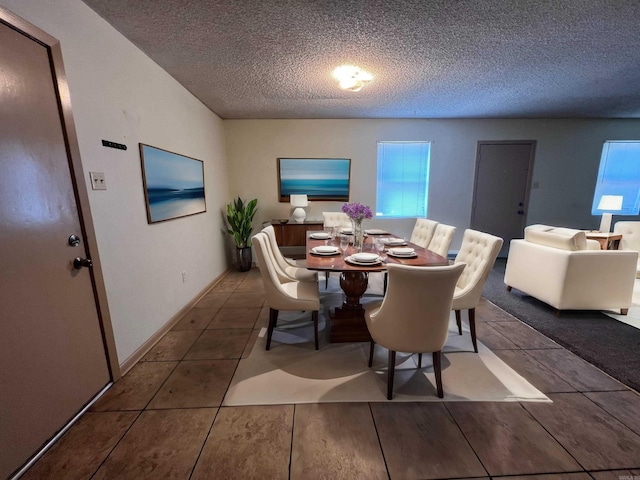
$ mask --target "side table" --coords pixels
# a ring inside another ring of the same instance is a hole
[[[620,241],[622,238],[622,234],[618,234],[605,232],[586,232],[586,238],[588,239],[597,240],[600,244],[601,250],[618,250],[619,248]]]

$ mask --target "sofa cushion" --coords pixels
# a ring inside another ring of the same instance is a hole
[[[587,250],[587,241],[585,231],[561,227],[552,227],[541,225],[532,225],[525,228],[525,240],[529,242],[570,251]]]

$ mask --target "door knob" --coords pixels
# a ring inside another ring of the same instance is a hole
[[[83,267],[92,267],[92,263],[91,259],[85,259],[78,257],[74,259],[73,264],[74,268],[76,269],[80,269]]]
[[[77,235],[73,234],[68,239],[68,244],[73,247],[75,247],[79,246],[81,241],[79,237]]]

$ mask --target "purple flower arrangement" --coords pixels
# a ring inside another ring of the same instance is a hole
[[[358,202],[354,202],[352,203],[344,203],[342,206],[342,212],[346,213],[351,219],[361,222],[364,219],[369,219],[373,217],[373,214],[370,208]]]

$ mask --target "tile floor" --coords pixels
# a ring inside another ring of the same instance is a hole
[[[230,272],[124,377],[111,388],[22,478],[31,479],[237,479],[443,479],[488,478],[640,480],[640,396],[486,301],[477,308],[478,338],[523,376],[552,399],[553,403],[458,402],[310,404],[238,407],[219,407],[241,356],[248,355],[259,332],[269,319],[258,270],[246,273]]]

